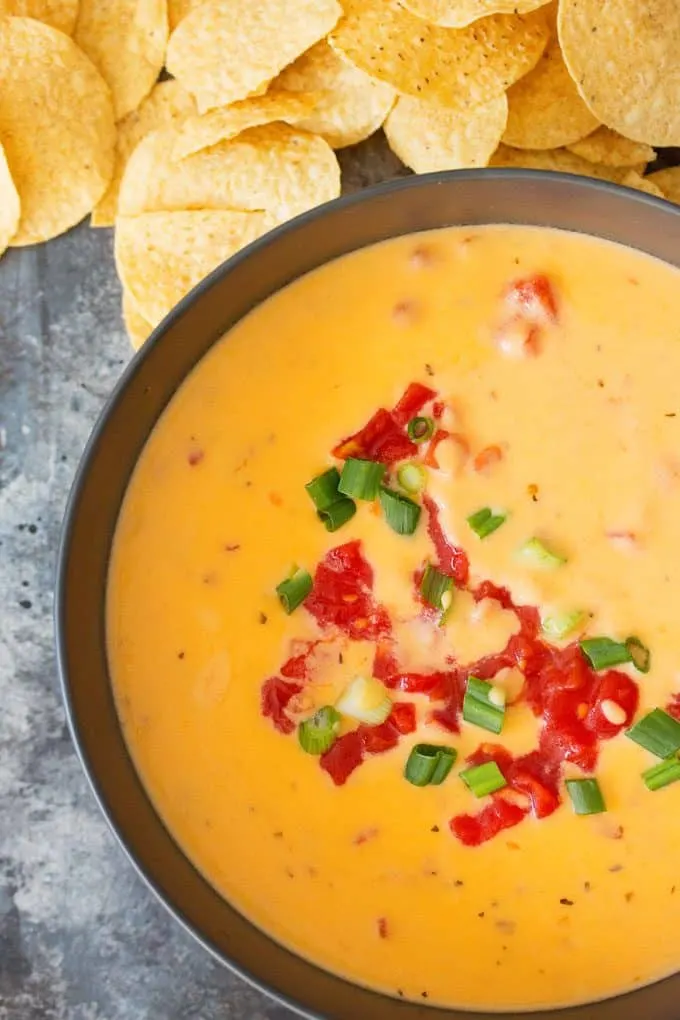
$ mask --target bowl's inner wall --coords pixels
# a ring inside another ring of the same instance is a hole
[[[57,590],[58,643],[65,698],[76,743],[102,808],[133,860],[159,895],[208,948],[285,1001],[334,1020],[422,1020],[438,1015],[447,1020],[462,1020],[471,1014],[396,1001],[357,987],[318,969],[275,943],[229,906],[191,865],[160,822],[130,761],[115,711],[107,669],[105,641],[104,598],[110,547],[121,502],[137,457],[157,419],[183,379],[217,339],[252,308],[297,277],[342,254],[399,234],[457,224],[514,223],[563,228],[593,234],[646,251],[672,264],[680,265],[680,210],[643,195],[582,178],[517,171],[470,171],[409,178],[313,212],[252,246],[214,274],[171,315],[156,339],[148,343],[125,375],[93,435],[73,491],[63,539]],[[561,1011],[562,1020],[678,1020],[680,975],[612,1001]],[[554,1012],[531,1013],[533,1020],[555,1016]]]

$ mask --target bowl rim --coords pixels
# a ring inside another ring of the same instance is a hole
[[[434,183],[452,185],[455,181],[498,180],[569,186],[588,192],[615,194],[632,207],[661,209],[665,216],[680,219],[680,207],[667,200],[604,180],[561,172],[515,168],[483,168],[405,176],[360,189],[298,215],[260,237],[219,265],[184,297],[155,328],[124,369],[98,415],[81,454],[66,502],[55,564],[53,616],[58,677],[69,733],[92,794],[114,837],[142,881],[174,919],[211,957],[267,997],[307,1020],[325,1020],[324,1015],[301,1003],[224,954],[163,891],[151,870],[145,867],[119,828],[84,746],[80,721],[73,702],[67,659],[65,617],[68,599],[67,568],[79,502],[99,446],[112,415],[137,373],[174,324],[240,265],[257,258],[261,251],[333,213],[370,203],[386,195],[426,188]],[[439,1006],[398,999],[339,976],[352,987],[368,991],[389,1003],[395,1014],[407,1005],[409,1020],[462,1014],[484,1020],[489,1016],[509,1019],[531,1017],[542,1020],[544,1016],[590,1020],[592,1008],[636,997],[646,986],[578,1006],[542,1007],[519,1013],[516,1009],[490,1013],[482,1009]],[[678,979],[678,972],[652,983],[656,986]],[[301,957],[309,966],[336,977],[319,964]],[[264,930],[260,929],[269,941],[278,941]],[[309,271],[303,271],[292,278],[297,281]],[[153,806],[159,824],[165,824]],[[198,365],[207,351],[195,360]],[[177,391],[175,387],[165,407]],[[601,238],[597,233],[584,235]],[[361,250],[360,245],[348,251]],[[293,948],[288,951],[299,957]]]

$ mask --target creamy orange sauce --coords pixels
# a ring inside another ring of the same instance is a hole
[[[298,281],[248,316],[202,362],[175,396],[144,449],[126,496],[115,539],[108,590],[109,659],[117,704],[133,759],[160,814],[185,851],[220,892],[267,932],[309,959],[362,984],[429,1003],[502,1010],[562,1005],[608,996],[669,974],[680,964],[674,933],[680,924],[680,783],[652,795],[639,777],[656,760],[622,735],[603,744],[597,771],[609,811],[596,817],[575,817],[568,800],[544,821],[531,818],[478,848],[463,847],[448,831],[451,816],[480,808],[455,771],[441,787],[416,788],[403,781],[403,764],[416,741],[454,743],[461,761],[488,735],[466,723],[455,738],[426,723],[426,702],[417,696],[419,727],[393,751],[368,759],[343,787],[335,787],[316,762],[260,715],[260,686],[289,654],[291,641],[319,633],[303,607],[287,618],[273,591],[294,563],[313,569],[329,548],[358,537],[376,574],[375,594],[399,619],[399,642],[411,668],[435,668],[452,652],[464,662],[501,648],[517,623],[506,611],[477,612],[468,596],[459,595],[445,629],[424,628],[415,618],[411,573],[432,552],[424,525],[410,538],[396,536],[366,503],[342,530],[330,535],[319,525],[303,485],[332,462],[330,451],[339,439],[360,428],[379,406],[391,407],[412,379],[432,385],[447,402],[471,448],[468,462],[451,444],[427,480],[448,534],[468,550],[473,575],[507,585],[517,600],[550,609],[582,608],[590,614],[589,634],[638,635],[652,648],[652,671],[640,680],[640,713],[665,703],[679,687],[680,523],[680,275],[661,263],[600,241],[551,231],[501,227],[445,231],[399,239],[353,254]],[[511,279],[538,271],[553,277],[560,297],[560,323],[546,331],[538,356],[518,357],[497,343],[501,297]],[[342,664],[329,660],[318,704],[355,674],[370,670],[373,646],[350,645]],[[515,752],[536,747],[538,722],[525,705],[509,708],[500,742]],[[515,556],[519,544],[539,534],[569,557],[563,569],[533,572]],[[487,504],[509,510],[508,522],[483,543],[470,533],[465,517]],[[482,473],[471,468],[474,456],[497,444],[503,457]]]

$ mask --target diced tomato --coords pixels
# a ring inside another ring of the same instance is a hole
[[[377,679],[384,680],[393,675],[399,673],[400,669],[398,661],[394,653],[392,643],[388,641],[379,641],[375,651],[372,671],[372,675]]]
[[[388,721],[395,727],[400,734],[404,735],[415,731],[417,724],[416,706],[412,703],[402,702],[395,702],[392,707],[392,711]]]
[[[349,457],[365,458],[387,464],[411,457],[417,452],[417,447],[408,438],[401,427],[396,423],[391,413],[381,407],[361,430],[343,441],[333,449],[333,455],[343,460]]]
[[[369,459],[390,465],[402,460],[406,460],[415,456],[417,452],[417,446],[408,439],[407,435],[396,430],[384,437],[380,443],[376,444]]]
[[[351,774],[362,763],[364,751],[362,737],[359,731],[353,731],[338,738],[331,748],[320,757],[320,765],[330,776],[336,786],[344,785]]]
[[[474,766],[486,764],[492,761],[496,763],[501,771],[507,779],[506,773],[513,761],[512,755],[507,749],[500,745],[490,742],[484,742],[471,754],[466,759],[467,763]]]
[[[487,598],[497,601],[503,609],[512,610],[515,608],[510,592],[507,588],[499,586],[488,580],[485,580],[472,592],[475,602],[479,602]]]
[[[443,440],[447,439],[450,434],[447,430],[441,429],[437,429],[429,442],[425,455],[423,459],[423,464],[431,468],[438,469],[439,465],[436,455],[437,448]]]
[[[495,798],[476,815],[463,814],[455,817],[449,823],[451,831],[465,846],[478,846],[494,837],[503,830],[517,825],[525,818],[527,811],[499,796]]]
[[[361,725],[357,731],[360,735],[364,751],[373,754],[382,753],[395,747],[399,742],[400,736],[399,732],[388,718],[383,724],[376,726]]]
[[[291,734],[295,728],[295,724],[286,714],[285,710],[291,699],[297,694],[301,692],[302,688],[299,684],[290,683],[275,675],[264,682],[261,691],[261,709],[263,716],[271,718],[275,728],[284,734]]]
[[[335,626],[354,640],[375,640],[390,635],[391,623],[386,609],[375,602],[372,596],[373,571],[363,556],[361,542],[357,540],[330,550],[316,569],[312,591],[305,601],[305,607],[322,627]]]
[[[440,524],[438,507],[432,498],[426,494],[423,497],[423,504],[428,514],[428,533],[434,545],[438,561],[438,566],[441,571],[453,579],[460,588],[467,583],[469,574],[469,563],[468,558],[464,550],[453,545],[446,536]]]
[[[629,676],[619,671],[611,670],[598,676],[594,693],[594,699],[585,721],[586,726],[594,732],[601,739],[609,739],[615,736],[624,728],[631,724],[638,706],[639,698],[639,691],[637,686]],[[625,720],[620,724],[611,723],[602,713],[601,705],[604,700],[611,700],[622,707],[626,714]]]
[[[676,719],[680,721],[680,694],[677,693],[672,695],[671,701],[665,707],[666,712]]]
[[[560,768],[558,764],[541,756],[539,752],[533,751],[511,762],[503,771],[511,789],[529,797],[534,815],[540,819],[548,816],[556,810],[561,802],[559,792]]]
[[[459,698],[455,697],[449,699],[443,707],[438,707],[432,710],[429,716],[429,721],[439,725],[448,731],[457,734],[460,730],[459,718],[462,705]]]
[[[303,650],[299,653],[292,656],[281,666],[280,671],[283,676],[292,679],[304,680],[310,678],[311,659],[319,642],[302,642]]]
[[[392,411],[392,418],[396,424],[403,427],[422,410],[425,405],[437,395],[434,390],[420,383],[415,382],[410,384]]]
[[[448,673],[439,671],[430,673],[401,672],[384,677],[383,681],[388,688],[408,693],[430,694],[437,689],[448,689]]]
[[[553,284],[546,274],[535,274],[515,281],[511,284],[506,293],[506,303],[532,322],[539,324],[554,323],[558,321],[558,302]]]
[[[445,405],[443,401],[435,401],[432,408],[432,415],[435,420],[439,420],[442,416],[445,409]]]

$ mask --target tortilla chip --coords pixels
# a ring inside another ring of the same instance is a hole
[[[458,28],[467,26],[479,19],[493,14],[528,13],[547,4],[551,0],[402,0],[402,5],[417,16],[431,23],[446,27]]]
[[[4,253],[16,231],[20,220],[20,200],[9,169],[2,144],[0,144],[0,256]]]
[[[75,28],[78,11],[78,0],[4,0],[0,0],[0,15],[8,15],[33,18],[69,35],[73,34]]]
[[[183,19],[205,0],[168,0],[168,13],[169,29],[171,33]]]
[[[182,20],[170,39],[167,55],[167,69],[195,95],[200,112],[235,102],[253,94],[302,53],[325,36],[334,26],[342,12],[337,0],[259,0],[207,0]]]
[[[494,15],[459,30],[429,25],[397,5],[396,0],[344,0],[345,14],[329,37],[329,42],[340,55],[373,77],[392,85],[398,92],[459,109],[477,106],[497,96],[535,66],[548,41],[549,29],[544,11],[540,9],[527,15]]]
[[[646,144],[632,141],[605,127],[601,127],[592,134],[575,143],[568,146],[572,152],[592,162],[613,166],[622,166],[629,167],[650,162],[656,158],[655,150]]]
[[[650,174],[646,179],[647,182],[651,183],[660,189],[664,197],[675,203],[680,204],[680,165]]]
[[[639,190],[659,198],[666,197],[659,186],[648,178],[643,176],[635,170],[628,170],[620,183],[625,186]]]
[[[372,135],[383,123],[394,103],[396,94],[391,86],[371,78],[364,72],[338,57],[326,41],[322,41],[305,53],[279,75],[275,83],[277,87],[296,92],[313,92],[318,94],[313,114],[301,120],[298,126],[324,138],[332,148],[338,149],[357,144]]]
[[[417,173],[423,173],[471,167],[485,167],[498,145],[507,121],[507,100],[504,94],[468,111],[456,111],[438,104],[424,102],[408,97],[400,97],[385,123],[384,129],[390,147],[403,162]]]
[[[115,243],[116,266],[124,288],[128,290],[139,314],[149,322],[160,322],[188,292],[224,261],[265,232],[270,224],[264,213],[227,210],[197,210],[177,212],[158,212],[129,217],[117,217]]]
[[[628,138],[654,146],[680,146],[680,3],[676,0],[654,0],[650,2],[626,0],[604,3],[600,0],[562,0],[559,7],[558,26],[565,61],[587,105],[601,122]]]
[[[235,137],[249,128],[278,121],[294,124],[314,109],[315,95],[307,93],[296,95],[295,93],[272,90],[263,96],[248,99],[194,116],[185,121],[173,147],[172,160],[179,160],[218,143]]]
[[[168,25],[166,0],[80,0],[75,40],[95,65],[109,85],[113,95],[115,117],[117,121],[136,109],[155,84],[163,66],[168,36]]]
[[[127,334],[132,346],[135,350],[139,350],[154,328],[142,315],[139,311],[132,295],[124,289],[122,301],[122,315]]]
[[[104,196],[93,211],[91,222],[92,227],[104,227],[113,225],[117,211],[118,196],[121,180],[129,158],[140,141],[152,131],[160,127],[179,123],[196,111],[194,100],[177,81],[167,80],[156,85],[149,95],[136,110],[127,115],[119,124],[116,145],[116,159],[113,178]]]
[[[279,123],[250,128],[234,139],[220,143],[175,163],[170,156],[181,128],[162,129],[151,134],[140,143],[128,163],[121,185],[119,200],[119,213],[132,216],[143,212],[197,209],[267,210],[276,221],[283,221],[340,195],[340,169],[334,153],[323,139]]]
[[[20,246],[47,240],[67,230],[88,214],[104,192],[112,176],[114,160],[115,126],[109,89],[95,68],[68,36],[33,19],[5,18],[0,21],[0,137],[4,142],[7,160],[21,203],[21,220],[11,245]]]
[[[508,90],[509,109],[507,126],[503,140],[513,147],[530,149],[552,149],[567,145],[588,135],[598,127],[599,122],[584,103],[564,62],[556,34],[551,40],[535,68]]]
[[[554,171],[592,177],[620,183],[628,171],[624,168],[607,167],[592,163],[563,148],[548,150],[526,150],[514,149],[503,144],[496,151],[488,164],[492,167],[512,167]]]

